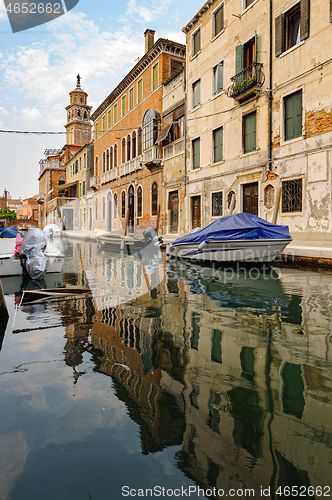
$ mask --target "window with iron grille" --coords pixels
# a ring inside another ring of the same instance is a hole
[[[142,188],[140,185],[137,190],[137,217],[142,217]]]
[[[201,47],[201,33],[199,28],[192,36],[192,55],[194,55],[198,53],[200,51]]]
[[[302,178],[296,179],[282,182],[282,213],[298,212],[302,212],[302,203],[303,193]]]
[[[154,182],[152,186],[152,216],[153,216],[157,215],[158,207],[158,187],[156,182]]]
[[[221,32],[224,27],[224,7],[223,5],[213,13],[213,36],[215,36],[219,33]]]
[[[125,192],[123,191],[121,195],[121,217],[124,218],[125,218],[126,214],[125,213],[126,207]]]
[[[222,216],[223,206],[223,192],[221,191],[219,192],[213,192],[212,195],[212,217],[218,217]]]

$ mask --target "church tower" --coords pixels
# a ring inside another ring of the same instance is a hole
[[[77,75],[77,84],[75,89],[69,93],[70,97],[70,104],[65,108],[67,112],[67,122],[65,126],[66,130],[66,144],[71,145],[81,145],[85,144],[91,140],[91,131],[90,112],[92,107],[87,105],[87,99],[88,95],[81,87],[81,79],[80,75]]]

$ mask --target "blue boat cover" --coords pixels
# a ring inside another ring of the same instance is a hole
[[[18,231],[14,228],[9,228],[7,229],[3,229],[0,233],[0,238],[16,238],[16,236],[18,233]]]
[[[188,243],[200,243],[206,241],[242,240],[271,239],[291,239],[288,226],[284,225],[276,225],[249,213],[241,213],[222,217],[212,223],[206,227],[195,232],[179,238],[174,241],[173,245]]]

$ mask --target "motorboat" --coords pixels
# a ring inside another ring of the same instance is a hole
[[[160,236],[158,237],[156,229],[153,227],[149,227],[143,230],[142,239],[134,235],[125,235],[119,234],[115,232],[111,232],[102,230],[95,230],[97,241],[98,248],[102,250],[107,248],[111,248],[122,251],[126,251],[130,254],[141,250],[151,243],[156,247],[160,247],[162,243],[162,239]]]
[[[8,238],[4,237],[0,237],[0,277],[9,276],[16,276],[21,275],[27,272],[31,278],[38,279],[42,277],[44,273],[57,273],[62,271],[65,255],[49,241],[46,242],[45,236],[42,230],[35,228],[29,230],[27,234],[23,239],[21,245],[21,250],[17,250],[17,238],[12,237]],[[2,231],[1,235],[5,234]]]
[[[286,246],[292,241],[288,226],[273,224],[250,213],[239,213],[220,218],[203,229],[199,228],[167,245],[166,252],[168,256],[182,259],[199,260],[214,262],[246,262],[250,263],[259,262],[270,262],[280,255]]]

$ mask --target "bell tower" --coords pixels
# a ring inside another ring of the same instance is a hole
[[[67,112],[67,122],[65,126],[66,130],[66,144],[73,145],[81,145],[85,144],[91,140],[91,129],[90,114],[92,107],[87,105],[87,99],[88,95],[81,87],[81,78],[79,74],[77,76],[77,84],[75,89],[69,93],[70,97],[70,104],[65,108]]]

